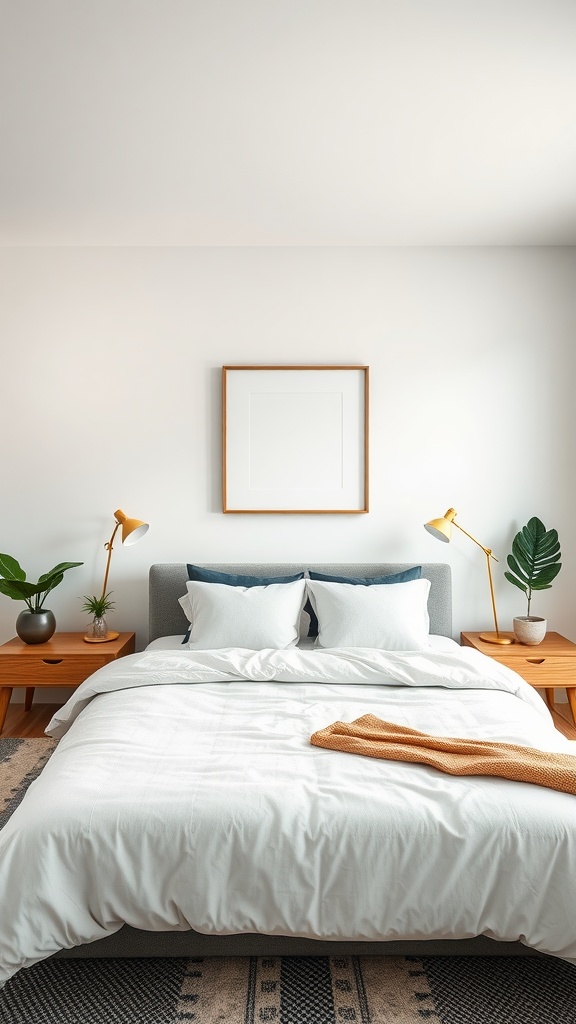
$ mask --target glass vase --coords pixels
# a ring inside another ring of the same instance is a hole
[[[107,635],[107,624],[105,618],[96,616],[90,624],[88,631],[88,636],[93,639],[105,639]]]

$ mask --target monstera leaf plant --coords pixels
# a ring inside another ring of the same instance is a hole
[[[78,562],[61,562],[47,573],[40,576],[36,583],[26,580],[26,573],[15,558],[7,554],[0,553],[0,593],[14,600],[25,602],[27,607],[19,613],[16,622],[16,631],[21,640],[30,644],[44,643],[50,639],[56,628],[56,622],[53,612],[45,607],[45,601],[54,588],[61,583],[66,571],[84,563]]]
[[[26,574],[16,559],[6,554],[0,554],[0,592],[14,600],[20,600],[25,602],[30,612],[37,614],[43,611],[46,598],[53,589],[62,582],[65,571],[83,564],[82,562],[68,562],[60,563],[47,573],[40,576],[35,584],[26,579]]]
[[[506,579],[525,593],[527,600],[527,618],[531,615],[531,604],[533,591],[550,589],[561,568],[561,554],[557,531],[553,529],[547,530],[540,518],[534,517],[516,534],[512,544],[512,550],[507,559],[508,570],[504,574]]]

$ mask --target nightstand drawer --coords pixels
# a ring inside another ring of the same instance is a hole
[[[73,686],[78,685],[99,668],[106,664],[107,660],[104,656],[92,655],[80,657],[52,654],[47,653],[44,658],[26,659],[16,656],[3,656],[0,665],[0,685],[13,687],[18,686],[40,687],[45,686]]]
[[[514,670],[533,686],[545,688],[564,687],[576,687],[576,658],[539,655],[535,649],[532,653],[513,657],[499,656],[494,659]]]

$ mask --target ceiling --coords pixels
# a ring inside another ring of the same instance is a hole
[[[572,0],[0,0],[0,245],[351,246],[576,245],[576,2]]]

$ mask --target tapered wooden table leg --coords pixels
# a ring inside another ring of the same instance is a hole
[[[572,714],[575,723],[576,725],[576,688],[567,688],[567,694]]]
[[[0,687],[0,734],[4,726],[6,716],[12,693],[12,687]]]
[[[35,689],[34,687],[28,687],[25,691],[25,711],[29,711],[32,706]]]
[[[554,709],[555,700],[554,699],[554,688],[546,688],[545,691],[546,699],[549,709],[552,710]]]

